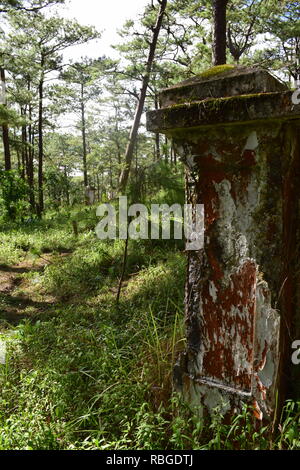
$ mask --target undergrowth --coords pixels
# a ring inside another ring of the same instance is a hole
[[[98,449],[300,449],[299,430],[300,405],[291,401],[286,404],[277,434],[271,434],[269,427],[254,428],[251,411],[246,408],[229,423],[225,422],[220,410],[216,410],[215,417],[209,422],[201,418],[201,410],[190,409],[172,389],[172,369],[178,356],[185,346],[183,310],[184,286],[186,259],[180,246],[130,240],[127,267],[120,302],[116,304],[116,292],[121,269],[124,241],[98,241],[91,227],[97,223],[93,209],[77,208],[72,211],[63,211],[56,216],[50,212],[44,221],[29,221],[21,226],[13,226],[1,232],[0,263],[10,265],[26,260],[32,262],[47,253],[52,255],[39,276],[38,288],[41,295],[55,295],[55,302],[39,314],[21,321],[13,328],[4,320],[0,323],[2,335],[6,340],[7,352],[6,365],[0,365],[0,449],[87,450]],[[72,222],[76,217],[78,221],[78,237],[73,233]],[[28,273],[25,282],[34,282],[34,277]]]

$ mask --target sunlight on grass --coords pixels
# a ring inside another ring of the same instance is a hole
[[[74,238],[69,225],[53,219],[51,230],[43,234],[40,227],[25,231],[22,227],[11,234],[3,233],[4,247],[1,252],[5,263],[9,264],[24,260],[29,270],[19,275],[19,284],[10,298],[7,294],[3,299],[5,308],[15,308],[11,301],[14,295],[33,298],[42,302],[25,305],[23,312],[28,317],[13,328],[6,321],[2,323],[3,334],[11,330],[15,333],[7,344],[6,361],[0,367],[0,449],[238,449],[299,448],[299,404],[291,402],[286,405],[277,436],[273,437],[269,428],[252,429],[251,411],[246,409],[229,424],[225,424],[220,411],[216,410],[216,417],[210,423],[200,421],[196,413],[183,403],[173,390],[172,382],[173,366],[185,344],[183,305],[186,258],[183,253],[172,247],[130,240],[124,283],[119,304],[116,304],[116,290],[120,274],[124,243],[120,241],[98,241],[90,230],[85,230]],[[52,299],[45,309],[43,302]]]

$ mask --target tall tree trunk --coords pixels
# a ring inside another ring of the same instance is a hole
[[[165,147],[164,151],[165,161],[167,164],[169,160],[168,143],[168,139],[166,135],[165,138]],[[171,164],[172,162],[172,153],[171,155]]]
[[[117,106],[114,106],[115,114],[115,137],[116,135],[115,141],[117,149],[117,155],[118,167],[117,174],[118,180],[119,180],[121,173],[121,169],[120,171],[121,165],[121,148],[119,138],[119,111]]]
[[[159,133],[155,133],[155,158],[158,162],[159,161],[161,156],[160,153],[160,135]],[[157,110],[159,109],[159,105],[158,101],[157,94],[155,94],[155,109]]]
[[[138,140],[136,140],[135,151],[135,166],[136,180],[137,182],[138,172]]]
[[[226,13],[228,0],[213,0],[213,10],[214,32],[214,37],[213,50],[214,56],[213,61],[214,65],[219,65],[226,64]]]
[[[32,209],[33,212],[35,208],[34,184],[34,176],[33,155],[34,135],[31,122],[32,120],[32,106],[33,105],[29,104],[29,115],[28,138],[29,145],[28,152],[28,165],[27,172],[28,184],[30,189],[29,196],[30,205]]]
[[[161,156],[160,151],[160,135],[161,134],[157,133],[155,135],[155,158],[158,162],[159,161]]]
[[[156,24],[154,27],[152,40],[150,45],[146,68],[146,72],[143,78],[141,91],[137,105],[133,122],[125,155],[125,166],[121,174],[119,181],[119,191],[125,191],[127,184],[134,152],[135,144],[136,140],[141,117],[143,111],[146,95],[155,54],[156,47],[163,19],[167,4],[167,0],[161,0],[158,14]]]
[[[88,185],[87,162],[87,152],[86,131],[86,125],[85,114],[84,93],[84,86],[85,85],[81,84],[81,119],[82,139],[83,160],[83,167],[84,183],[85,189]]]
[[[295,39],[295,55],[294,53],[295,59],[296,67],[294,79],[294,84],[298,89],[300,86],[300,38],[298,37],[296,38]]]
[[[16,148],[17,165],[17,167],[20,174],[21,169],[20,154],[18,146]],[[18,139],[17,132],[15,128],[14,130],[14,141],[17,141]]]
[[[121,169],[121,150],[119,142],[118,141],[116,142],[117,148],[117,155],[118,167],[117,174],[119,180],[121,173],[120,167]]]
[[[2,135],[4,151],[4,156],[5,170],[7,171],[11,170],[11,159],[9,141],[9,130],[7,124],[2,124]],[[0,71],[0,76],[1,80],[4,84],[4,88],[5,86],[5,70],[1,66]],[[3,105],[6,106],[6,104]]]
[[[28,177],[28,157],[27,136],[27,128],[26,124],[23,124],[21,133],[22,139],[22,147],[21,154],[22,158],[21,176],[25,181],[25,173]],[[26,117],[26,107],[24,108],[21,107],[21,114],[25,119]]]
[[[44,205],[43,182],[43,96],[44,76],[40,80],[38,88],[39,98],[38,126],[38,135],[39,139],[38,148],[38,196],[37,213],[38,217],[41,217],[44,209]]]

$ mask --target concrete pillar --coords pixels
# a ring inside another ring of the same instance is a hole
[[[218,406],[226,414],[232,414],[245,403],[252,404],[257,419],[272,418],[279,392],[281,398],[286,396],[297,382],[300,367],[292,365],[293,341],[300,338],[300,203],[300,105],[293,103],[292,94],[285,86],[266,71],[226,65],[213,68],[199,76],[160,92],[160,109],[147,113],[147,130],[163,133],[173,140],[174,147],[187,167],[186,199],[191,204],[204,204],[205,216],[205,240],[203,249],[188,252],[188,267],[185,298],[187,347],[175,367],[174,374],[175,385],[189,401],[210,412]]]

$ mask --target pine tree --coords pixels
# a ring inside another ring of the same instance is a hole
[[[62,69],[62,51],[72,45],[84,43],[99,36],[93,28],[79,25],[77,22],[62,19],[56,16],[49,18],[44,17],[41,13],[26,14],[22,13],[14,13],[11,17],[11,21],[17,32],[14,35],[10,34],[10,42],[19,50],[24,50],[25,55],[37,66],[37,91],[39,103],[38,106],[38,192],[37,213],[40,218],[44,209],[43,180],[44,150],[43,137],[44,139],[44,110],[45,88],[47,77],[54,72]]]

